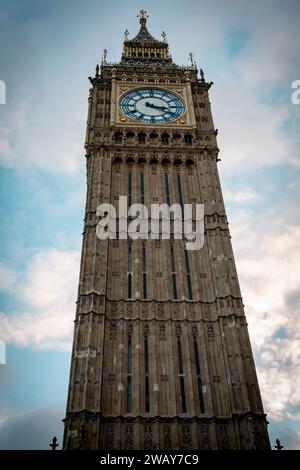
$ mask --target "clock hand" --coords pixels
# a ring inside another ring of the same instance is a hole
[[[155,105],[149,102],[146,102],[145,105],[147,107],[153,108],[155,109],[167,111],[168,109],[168,108],[161,106]]]

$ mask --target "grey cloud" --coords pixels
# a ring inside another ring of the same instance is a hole
[[[59,449],[61,449],[63,425],[61,421],[64,416],[65,411],[63,408],[51,406],[46,408],[39,409],[27,414],[23,414],[19,416],[10,418],[0,427],[0,449],[5,450],[45,450],[49,449],[49,444],[54,434],[58,438],[58,442],[60,445]]]
[[[287,305],[288,306],[292,308],[299,308],[300,306],[300,286],[299,288],[288,291],[285,296],[285,302]]]

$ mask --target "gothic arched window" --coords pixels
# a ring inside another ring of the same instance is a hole
[[[120,132],[116,132],[114,136],[115,140],[116,145],[117,144],[121,144],[123,140],[123,134]]]
[[[185,139],[185,143],[188,145],[192,145],[193,141],[193,139],[192,135],[188,134],[186,134],[184,138]]]
[[[167,133],[163,133],[165,134],[162,134],[161,139],[162,143],[165,144],[169,144],[169,135]]]

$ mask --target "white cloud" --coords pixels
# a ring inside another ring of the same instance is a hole
[[[289,150],[298,136],[294,135],[289,137],[283,135],[280,129],[289,116],[289,105],[272,107],[259,102],[258,91],[245,85],[231,72],[225,72],[220,81],[212,92],[212,104],[216,126],[220,129],[218,140],[218,144],[221,150],[220,155],[222,162],[222,170],[232,173],[254,167],[258,168],[267,165],[277,165],[282,162],[291,163],[296,158]]]
[[[46,119],[40,107],[36,109],[32,104],[22,105],[20,102],[18,110],[11,112],[8,111],[3,117],[3,127],[0,133],[0,164],[5,167],[22,169],[35,168],[71,173],[76,173],[80,168],[83,163],[82,159],[84,154],[83,143],[83,135],[84,121],[74,117],[68,107],[65,109],[59,107],[49,110]],[[51,105],[45,103],[44,107]]]
[[[25,273],[20,278],[19,287],[16,291],[17,298],[23,306],[22,311],[6,314],[0,312],[1,339],[8,343],[12,343],[21,346],[30,346],[41,349],[70,349],[72,329],[72,321],[75,315],[75,299],[77,288],[79,268],[79,251],[60,251],[52,249],[34,255]]]
[[[235,203],[243,203],[255,201],[260,198],[260,195],[252,189],[250,188],[243,188],[245,189],[235,191],[231,189],[226,189],[228,190],[223,191],[224,200],[228,203],[230,202]]]
[[[0,291],[9,292],[9,293],[13,292],[17,281],[17,273],[3,261],[0,261]]]
[[[291,82],[298,78],[300,64],[298,47],[299,41],[299,15],[293,13],[291,8],[271,7],[269,2],[256,3],[252,10],[247,12],[247,18],[244,14],[244,4],[237,7],[234,1],[220,20],[220,28],[225,35],[217,40],[224,42],[224,37],[234,26],[234,22],[247,32],[248,39],[245,47],[238,56],[217,67],[217,75],[211,78],[216,82],[210,91],[215,123],[220,130],[218,139],[223,170],[232,173],[253,167],[272,166],[284,163],[299,165],[299,134],[297,130],[300,126],[299,106],[291,104]],[[213,45],[222,50],[223,44]],[[299,4],[293,6],[299,13]],[[290,126],[285,126],[288,119]],[[268,14],[272,8],[272,15]]]
[[[285,213],[278,207],[276,213],[272,211],[261,213],[244,212],[231,220],[231,224],[233,236],[233,246],[236,256],[239,278],[246,308],[246,312],[253,348],[258,361],[258,375],[265,408],[271,420],[283,420],[292,416],[296,419],[299,413],[295,411],[300,404],[300,397],[299,392],[300,380],[300,259],[298,255],[300,247],[300,225],[295,225],[290,222],[290,213]]]

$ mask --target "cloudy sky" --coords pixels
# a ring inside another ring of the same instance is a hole
[[[251,0],[185,0],[115,0],[108,2],[101,0],[0,0],[0,79],[6,83],[6,105],[0,104],[0,176],[1,180],[0,311],[0,339],[6,343],[6,365],[0,365],[0,448],[46,448],[55,433],[61,442],[62,426],[60,420],[64,417],[78,276],[85,191],[85,166],[83,146],[89,84],[87,77],[92,74],[104,48],[109,50],[108,60],[115,61],[120,58],[124,30],[128,28],[132,36],[138,31],[137,11],[145,7],[150,15],[149,30],[157,37],[166,29],[173,58],[179,64],[188,64],[188,52],[193,51],[198,66],[204,69],[207,79],[214,81],[210,95],[222,161],[219,167],[239,275],[265,409],[268,415],[271,440],[278,436],[287,448],[300,450],[300,259],[299,180],[300,106],[291,102],[293,80],[300,80],[300,4],[298,0]]]

